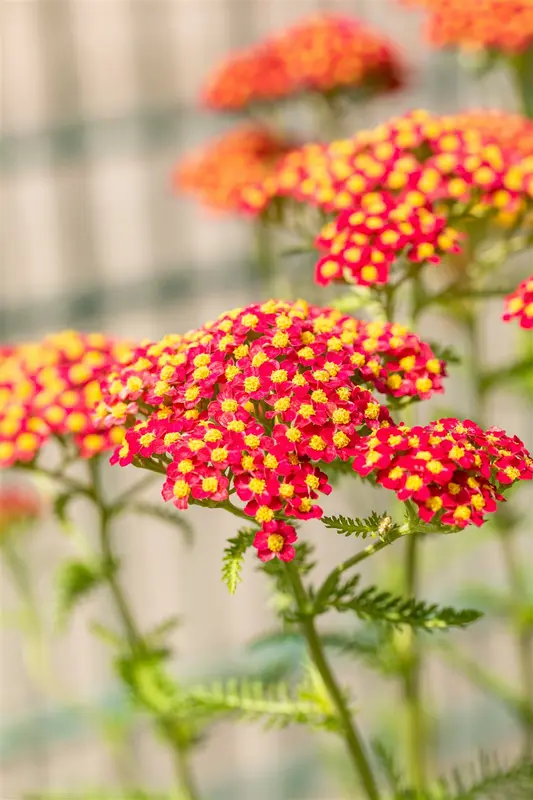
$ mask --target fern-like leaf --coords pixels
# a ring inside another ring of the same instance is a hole
[[[339,534],[346,536],[354,536],[365,539],[369,536],[378,537],[387,541],[391,541],[399,536],[399,526],[393,523],[391,517],[387,514],[379,514],[373,512],[368,518],[351,518],[340,515],[336,516],[323,517],[321,521],[327,528],[335,530]]]
[[[498,762],[497,757],[481,754],[478,764],[463,772],[456,770],[451,778],[439,781],[439,787],[427,800],[436,800],[530,800],[533,796],[533,760],[522,760],[508,767],[504,767]]]
[[[232,714],[240,721],[260,721],[265,723],[267,727],[284,727],[292,723],[298,723],[317,728],[335,728],[336,718],[332,708],[324,700],[324,696],[307,682],[301,687],[295,689],[283,682],[272,685],[266,685],[259,681],[230,679],[225,682],[217,682],[207,686],[188,687],[185,702],[191,712],[211,716],[219,714]]]
[[[256,530],[248,528],[242,528],[235,537],[229,539],[228,544],[224,551],[222,569],[222,578],[231,594],[235,593],[238,583],[242,580],[241,575],[243,562],[246,551],[252,545]]]
[[[453,627],[464,627],[474,622],[481,617],[481,613],[472,609],[463,609],[457,610],[450,607],[444,607],[411,598],[407,599],[384,591],[380,591],[377,587],[371,586],[352,597],[333,600],[331,606],[340,611],[353,611],[360,619],[386,623],[396,626],[406,625],[428,631],[441,630]]]

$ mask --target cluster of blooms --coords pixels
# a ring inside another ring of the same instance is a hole
[[[0,355],[0,467],[10,466],[19,461],[24,462],[31,461],[51,435],[71,436],[82,457],[89,457],[120,442],[124,436],[121,428],[106,429],[97,427],[91,417],[101,398],[100,380],[120,358],[124,357],[128,351],[127,346],[110,340],[100,333],[82,334],[71,330],[48,336],[37,343],[26,343],[3,349]]]
[[[329,93],[354,87],[372,91],[396,90],[402,83],[402,65],[393,45],[366,25],[354,19],[337,15],[321,13],[307,18],[251,47],[233,55],[217,69],[207,82],[203,94],[204,103],[215,110],[232,111],[244,108],[252,104],[270,102],[305,92]]]
[[[402,0],[406,4],[423,6],[429,10],[427,29],[429,40],[438,47],[457,46],[473,51],[484,49],[503,52],[508,55],[519,54],[533,44],[533,3],[529,0],[476,0],[476,2],[466,2],[462,0]]]
[[[216,139],[196,152],[186,156],[176,169],[174,175],[174,183],[178,188],[194,195],[207,207],[228,211],[232,211],[246,207],[247,203],[243,198],[243,192],[250,192],[258,182],[268,181],[269,177],[273,175],[280,160],[290,149],[290,144],[265,128],[255,125],[243,125]]]
[[[508,113],[500,110],[490,109],[492,110],[483,109],[464,112],[444,118],[454,123],[459,128],[478,131],[484,139],[489,139],[498,143],[501,147],[509,149],[524,156],[533,155],[533,120],[516,113]]]
[[[469,524],[482,525],[486,514],[496,510],[497,502],[503,500],[502,490],[520,480],[530,480],[533,476],[533,460],[518,437],[511,437],[496,427],[485,431],[472,422],[449,418],[433,422],[426,426],[408,427],[402,425],[379,430],[364,438],[356,447],[357,452],[352,466],[359,475],[375,474],[377,483],[396,492],[401,501],[411,500],[417,505],[420,517],[425,521],[435,520],[443,524],[463,528]]]
[[[98,420],[111,425],[127,424],[125,442],[116,449],[111,461],[124,465],[149,459],[167,474],[162,496],[182,509],[192,502],[226,503],[233,493],[245,503],[244,511],[262,525],[264,536],[255,542],[265,558],[266,541],[270,553],[292,553],[282,548],[291,544],[280,520],[288,518],[308,519],[323,514],[316,502],[318,495],[332,491],[327,478],[316,463],[350,458],[362,432],[392,423],[388,411],[366,387],[394,396],[428,397],[441,389],[445,366],[419,338],[395,324],[361,322],[332,309],[310,306],[301,300],[293,304],[272,300],[224,314],[218,320],[182,337],[169,336],[157,343],[141,345],[129,361],[109,375],[103,387],[104,400],[97,411]]]
[[[40,497],[30,485],[24,484],[7,484],[0,487],[0,535],[8,532],[14,527],[25,523],[37,518],[41,512],[41,504]]]
[[[438,263],[445,252],[459,252],[458,242],[459,234],[447,226],[445,217],[434,213],[429,205],[414,208],[407,203],[398,203],[390,193],[374,192],[363,196],[358,210],[342,212],[335,220],[324,227],[315,242],[318,248],[328,252],[316,263],[316,282],[324,286],[332,281],[341,280],[365,286],[388,283],[389,271],[400,251],[413,263],[429,262]]]
[[[484,128],[479,115],[471,127],[460,117],[436,117],[424,111],[415,111],[346,140],[336,141],[327,145],[309,144],[288,154],[281,162],[275,175],[266,183],[251,188],[243,194],[243,209],[261,212],[273,197],[279,196],[314,205],[330,213],[360,211],[364,198],[381,192],[379,203],[390,206],[392,195],[404,214],[412,208],[411,233],[401,237],[391,251],[383,252],[378,248],[377,258],[388,262],[406,250],[423,260],[418,245],[435,261],[439,254],[438,238],[444,234],[439,252],[457,249],[457,233],[442,226],[441,212],[448,217],[456,214],[458,218],[506,213],[516,222],[533,204],[533,156],[523,158],[520,152],[503,142],[499,144],[500,132],[491,130],[490,120]],[[360,266],[354,271],[349,261],[338,260],[352,280],[366,284],[361,278],[364,259],[374,251],[372,247],[365,252]],[[335,280],[345,274],[337,265],[328,265]],[[420,235],[420,227],[426,227],[431,237],[427,243]],[[387,270],[376,271],[376,279],[382,280]],[[367,265],[369,274],[375,265],[370,261]],[[318,273],[324,280],[326,276],[321,268]],[[355,231],[359,239],[363,232]]]
[[[503,319],[507,321],[514,319],[518,320],[521,327],[525,329],[533,328],[533,275],[519,284],[515,292],[506,297],[505,302],[505,309]]]

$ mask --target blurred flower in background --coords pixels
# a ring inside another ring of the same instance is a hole
[[[403,84],[403,64],[394,44],[365,24],[353,18],[330,14],[316,14],[242,51],[233,54],[214,71],[207,81],[203,93],[203,101],[206,106],[216,111],[232,111],[241,110],[251,105],[271,102],[308,92],[327,94],[343,92],[355,89],[373,93],[397,89]]]
[[[251,203],[255,186],[259,183],[267,182],[274,173],[281,159],[291,148],[291,144],[282,137],[262,126],[249,124],[237,128],[202,146],[197,151],[185,156],[174,172],[174,183],[176,187],[195,196],[206,207],[222,211],[236,211],[245,209]]]
[[[0,486],[0,547],[3,536],[12,532],[23,529],[39,519],[42,515],[43,511],[42,498],[30,482],[13,482],[9,481]]]

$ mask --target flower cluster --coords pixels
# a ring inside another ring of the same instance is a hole
[[[340,280],[365,286],[387,283],[391,266],[401,252],[413,263],[429,262],[438,263],[445,252],[459,252],[458,242],[459,234],[447,226],[445,217],[434,213],[428,203],[422,207],[412,207],[407,203],[398,203],[390,193],[376,192],[363,196],[358,210],[342,212],[336,219],[325,226],[315,243],[318,248],[327,252],[316,265],[316,282],[323,285]]]
[[[485,431],[472,422],[449,418],[411,428],[402,425],[376,431],[359,442],[353,464],[354,470],[362,476],[374,474],[378,484],[395,491],[401,501],[411,500],[416,504],[421,518],[427,522],[434,520],[443,524],[462,528],[471,523],[480,526],[484,521],[485,515],[496,510],[497,502],[503,500],[502,490],[520,480],[530,480],[533,476],[533,460],[518,437],[511,437],[496,427]]]
[[[292,95],[308,92],[331,93],[359,87],[371,92],[393,90],[402,84],[402,64],[391,43],[357,20],[343,16],[321,13],[302,20],[293,26],[269,37],[258,44],[233,55],[217,69],[207,82],[203,94],[204,103],[215,110],[234,111],[254,104],[277,101]]]
[[[282,156],[286,154],[290,147],[289,143],[264,128],[254,125],[244,125],[225,134],[194,153],[185,157],[175,170],[174,181],[176,187],[194,195],[207,207],[227,211],[246,208],[247,202],[242,194],[247,191],[253,193],[253,187],[259,183],[267,181],[274,172]]]
[[[503,319],[507,321],[514,319],[518,320],[521,327],[525,329],[533,328],[533,275],[519,284],[515,292],[506,297],[505,302],[505,309]]]
[[[439,47],[458,46],[471,51],[486,49],[502,52],[507,55],[519,54],[533,44],[533,5],[530,0],[476,0],[476,2],[466,2],[462,0],[402,0],[407,4],[420,5],[428,9],[429,15],[427,26],[428,37],[433,44]]]
[[[14,527],[28,522],[40,516],[41,512],[41,501],[39,496],[35,490],[29,485],[25,484],[6,484],[0,487],[0,535],[7,533]]]
[[[70,436],[82,457],[89,457],[122,441],[123,433],[121,428],[103,429],[97,427],[91,417],[101,397],[99,381],[128,350],[126,345],[113,342],[100,333],[83,334],[72,331],[65,331],[45,337],[41,342],[20,344],[12,348],[4,348],[0,353],[0,467],[10,466],[19,461],[30,462],[50,436]]]
[[[484,109],[462,112],[446,118],[460,128],[467,130],[474,130],[480,133],[484,140],[492,140],[502,147],[524,156],[533,155],[533,120],[516,113],[510,113],[494,109]]]
[[[367,240],[364,230],[353,230],[359,244],[347,246],[357,255],[355,268],[341,259],[328,259],[325,273],[322,261],[317,271],[322,283],[328,279],[327,271],[331,271],[331,280],[343,276],[367,286],[368,282],[363,277],[363,268],[369,274],[375,274],[378,282],[385,282],[389,264],[400,254],[413,254],[415,259],[426,260],[422,253],[429,252],[429,260],[435,261],[441,253],[457,250],[457,232],[446,227],[444,219],[454,218],[454,226],[472,217],[489,219],[505,215],[519,225],[533,205],[533,156],[523,158],[522,151],[512,145],[519,134],[521,147],[526,147],[530,132],[525,121],[520,125],[514,116],[513,128],[505,136],[489,114],[484,125],[482,115],[476,115],[470,127],[466,116],[436,117],[424,111],[415,111],[348,139],[333,142],[328,145],[308,144],[287,154],[267,183],[250,188],[243,196],[243,205],[259,214],[275,195],[316,206],[328,213],[341,213],[341,218],[327,228],[326,236],[335,235],[354,211],[358,220],[365,200],[391,209],[394,200],[401,210],[396,213],[411,219],[401,219],[407,232],[397,238],[399,230],[387,231],[387,238],[398,241],[383,250]],[[344,247],[344,238],[350,236],[344,230],[340,232],[341,245],[336,243],[330,254],[338,256]],[[384,267],[379,268],[369,259],[373,253]],[[357,252],[361,248],[363,252],[360,260]]]
[[[332,309],[309,306],[302,301],[291,304],[272,300],[224,314],[218,320],[182,337],[175,335],[137,349],[130,360],[109,376],[103,388],[104,399],[97,412],[99,421],[128,426],[124,442],[115,452],[111,460],[122,465],[148,463],[167,474],[162,496],[182,509],[192,502],[226,503],[234,493],[244,504],[244,512],[264,526],[282,518],[309,519],[323,513],[315,501],[332,490],[327,478],[316,463],[350,459],[362,432],[392,423],[388,410],[370,393],[369,388],[397,397],[427,397],[441,389],[445,366],[426,344],[397,324],[361,322]],[[285,528],[262,527],[269,537],[257,539],[261,553],[269,540],[271,552],[288,554],[281,540]]]

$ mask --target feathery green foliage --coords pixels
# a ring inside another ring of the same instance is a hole
[[[329,529],[333,529],[338,533],[345,536],[354,536],[365,539],[369,536],[378,537],[383,540],[392,541],[400,535],[399,530],[399,526],[393,522],[390,516],[386,513],[380,514],[373,512],[368,518],[351,518],[340,515],[338,516],[328,516],[322,517],[323,524]]]
[[[95,559],[88,561],[68,560],[61,564],[56,577],[57,589],[57,611],[60,624],[64,623],[71,610],[97,588],[104,584],[108,578],[116,572],[118,565],[116,561],[108,559]]]
[[[482,615],[478,611],[471,609],[456,610],[450,607],[441,607],[437,604],[395,595],[387,591],[382,591],[373,585],[359,592],[360,575],[355,575],[342,582],[342,572],[331,573],[313,598],[314,602],[313,615],[322,614],[333,608],[340,612],[353,611],[360,619],[386,623],[394,626],[405,625],[426,630],[444,629],[452,627],[463,627],[477,620]]]
[[[222,578],[229,590],[231,594],[234,594],[240,581],[242,580],[241,575],[244,556],[248,548],[252,546],[256,530],[249,528],[243,528],[238,531],[236,536],[228,540],[228,544],[224,551],[222,569]]]
[[[185,701],[191,713],[212,715],[232,713],[240,721],[263,721],[266,727],[282,727],[294,723],[304,724],[314,728],[334,729],[336,725],[336,717],[327,695],[321,688],[316,680],[312,681],[307,678],[302,684],[294,688],[283,682],[267,685],[259,681],[232,679],[218,682],[205,686],[189,687]]]

